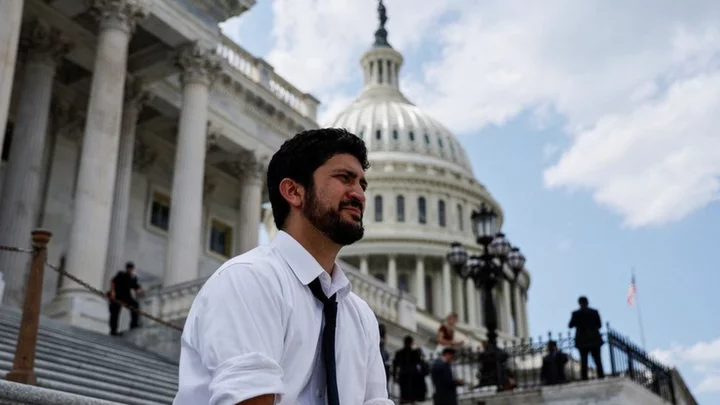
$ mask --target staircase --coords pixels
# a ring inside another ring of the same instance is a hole
[[[35,364],[38,386],[49,389],[129,405],[148,405],[171,404],[177,390],[178,364],[162,358],[129,343],[120,338],[103,335],[73,327],[52,319],[41,317]],[[20,310],[0,307],[0,377],[4,379],[5,374],[11,370],[20,321]]]

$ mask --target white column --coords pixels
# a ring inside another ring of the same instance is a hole
[[[461,322],[465,322],[466,314],[465,309],[465,305],[464,280],[459,277],[453,277],[453,296],[455,303],[455,310],[458,314],[458,318]],[[471,323],[467,322],[468,326]]]
[[[465,284],[465,288],[468,301],[468,317],[470,326],[478,326],[478,312],[479,308],[476,289],[474,283],[471,279],[468,279]]]
[[[0,198],[0,244],[9,246],[30,247],[30,232],[36,226],[37,216],[41,195],[41,181],[43,174],[43,156],[47,134],[54,77],[57,65],[69,48],[67,42],[61,37],[60,33],[37,21],[27,23],[21,39],[21,45],[26,54],[13,139],[5,174],[3,192]],[[17,307],[22,307],[30,255],[12,252],[0,251],[0,268],[5,273],[6,283],[5,304]]]
[[[424,256],[417,256],[416,258],[415,285],[416,289],[417,307],[423,311],[426,307],[425,276]]]
[[[522,315],[522,319],[524,334],[526,338],[530,336],[529,321],[527,310],[527,291],[521,293],[521,301]]]
[[[512,297],[514,302],[515,312],[515,317],[516,337],[524,337],[524,329],[522,313],[522,304],[520,294],[520,286],[515,284],[512,288]]]
[[[132,258],[123,257],[130,203],[131,179],[132,179],[137,119],[143,105],[148,99],[148,93],[141,82],[136,79],[128,78],[125,90],[125,99],[121,127],[120,143],[118,155],[115,185],[114,189],[110,232],[104,282],[103,286],[108,286],[111,279],[116,272],[124,267],[124,263]]]
[[[393,255],[389,255],[388,258],[387,282],[388,285],[393,288],[397,288],[397,278],[396,257]]]
[[[242,173],[242,182],[240,188],[240,206],[238,215],[239,227],[238,232],[237,253],[242,254],[257,247],[259,242],[259,228],[261,220],[262,200],[262,188],[264,175],[266,171],[263,163],[259,161],[257,157],[252,154],[244,154],[244,158],[241,164],[243,168]]]
[[[368,257],[367,255],[361,255],[360,258],[360,272],[363,274],[367,275],[369,274],[369,270]]]
[[[450,265],[447,261],[443,261],[442,276],[443,305],[443,309],[446,315],[452,312],[452,299],[451,276],[451,272]]]
[[[18,46],[23,12],[24,0],[14,0],[12,1],[0,1],[0,16],[2,16],[2,22],[0,25],[0,149],[4,141],[5,131],[13,84]]]
[[[178,131],[172,189],[168,243],[164,281],[165,286],[176,284],[197,278],[200,252],[201,248],[203,187],[207,129],[208,103],[210,86],[219,69],[219,62],[213,52],[195,44],[179,49],[178,64],[182,67],[183,99]]]
[[[99,21],[99,28],[88,108],[73,206],[73,222],[71,227],[67,257],[66,268],[93,287],[102,288],[106,262],[119,142],[129,39],[136,20],[146,14],[135,0],[117,0],[113,1],[93,0],[90,9]],[[56,301],[51,307],[50,314],[73,324],[105,332],[107,328],[107,307],[102,299],[68,279]]]
[[[512,321],[511,314],[511,298],[510,283],[506,280],[502,280],[502,305],[504,313],[503,318],[503,331],[509,335],[511,335],[511,325]]]

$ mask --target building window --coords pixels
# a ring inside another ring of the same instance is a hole
[[[399,194],[396,198],[396,221],[399,222],[404,222],[405,220],[405,213],[404,196]]]
[[[212,219],[209,238],[209,250],[225,257],[230,257],[232,254],[232,228],[226,224],[214,219]]]
[[[382,196],[378,195],[379,196],[375,196],[374,202],[375,222],[382,222],[383,218],[383,205],[382,207],[383,201]]]
[[[438,218],[439,226],[441,227],[445,227],[446,225],[446,213],[445,204],[444,200],[439,200],[438,203]]]
[[[166,231],[169,229],[170,207],[170,197],[160,192],[154,192],[151,205],[150,224],[155,227]]]
[[[399,134],[398,136],[398,132],[397,130],[393,130],[392,134],[393,140],[398,140]]]
[[[424,197],[419,197],[418,200],[418,220],[420,224],[425,224],[426,222],[426,201]]]
[[[376,130],[375,136],[377,140],[380,140],[382,138],[382,134],[381,130],[377,129],[379,130]]]
[[[443,147],[443,142],[441,138],[439,136],[438,138],[438,144],[440,149],[444,148]]]
[[[406,273],[402,273],[398,275],[398,289],[401,291],[405,292],[409,292],[409,278],[407,274]]]
[[[381,84],[383,83],[383,65],[380,61],[378,64],[378,83]]]
[[[364,132],[362,129],[359,133],[359,135],[358,135],[360,139],[364,139]]]
[[[430,138],[428,134],[424,134],[424,138],[426,145],[430,145]]]
[[[412,143],[415,139],[414,134],[411,130],[409,133],[409,139]]]
[[[464,221],[463,208],[461,204],[458,204],[457,206],[458,222],[458,229],[461,231],[465,230],[464,229]]]
[[[434,313],[433,296],[433,284],[431,275],[426,275],[424,280],[425,288],[425,301],[426,309],[428,313]]]

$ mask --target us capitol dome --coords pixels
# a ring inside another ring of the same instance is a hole
[[[371,167],[366,174],[369,185],[364,219],[365,235],[362,240],[341,250],[340,258],[347,263],[401,291],[415,296],[420,327],[424,326],[432,334],[440,321],[453,311],[459,315],[459,326],[479,336],[484,335],[481,305],[481,293],[470,280],[465,282],[453,272],[445,258],[453,241],[461,242],[470,254],[479,253],[480,247],[476,244],[471,222],[471,213],[484,202],[498,213],[498,225],[503,225],[503,208],[473,175],[471,164],[463,147],[444,125],[415,106],[400,90],[400,78],[403,56],[388,43],[385,8],[380,2],[380,23],[373,46],[360,57],[360,64],[364,79],[363,91],[348,107],[324,126],[344,128],[362,138],[368,147]],[[530,276],[524,270],[519,277],[520,288],[514,289],[507,283],[498,286],[496,298],[500,338],[525,337],[527,333],[526,302]]]

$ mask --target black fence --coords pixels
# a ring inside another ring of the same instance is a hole
[[[460,397],[485,391],[488,393],[516,391],[551,385],[558,385],[587,380],[592,380],[610,376],[624,376],[654,393],[672,404],[676,403],[671,372],[647,353],[613,330],[608,327],[603,336],[604,345],[599,349],[599,359],[603,369],[594,361],[592,353],[587,352],[587,370],[583,372],[582,354],[575,346],[575,341],[571,333],[553,335],[548,333],[547,338],[528,339],[500,345],[495,353],[482,349],[458,349],[452,367],[454,376],[463,380],[464,384],[457,389]],[[432,398],[433,387],[429,376],[426,376],[424,387],[408,388],[425,391],[425,398]],[[400,399],[400,385],[391,378],[389,390],[393,398]],[[436,352],[426,353],[425,359],[430,367],[440,354]],[[557,350],[551,355],[549,351],[549,342],[553,342]]]

